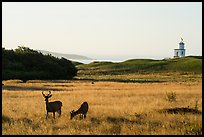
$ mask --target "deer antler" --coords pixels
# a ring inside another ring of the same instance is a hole
[[[52,95],[50,90],[49,93],[47,96],[51,97]]]
[[[42,90],[42,94],[45,98],[45,95]]]

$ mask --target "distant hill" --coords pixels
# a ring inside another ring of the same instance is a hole
[[[69,60],[94,60],[90,58],[85,56],[73,54],[66,54],[54,52],[52,52],[44,50],[36,50],[44,54],[50,54],[54,56],[59,58],[63,57]]]
[[[110,74],[117,75],[127,74],[138,73],[145,73],[164,72],[185,72],[202,73],[202,56],[189,56],[185,57],[177,58],[158,60],[148,59],[133,59],[122,62],[117,63],[111,62],[103,62],[97,61],[87,64],[76,65],[81,74],[98,75],[112,75]]]

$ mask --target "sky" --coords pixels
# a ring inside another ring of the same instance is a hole
[[[24,46],[36,50],[44,50],[61,53],[82,55],[93,58],[125,58],[170,58],[174,56],[174,49],[178,48],[178,44],[181,40],[183,38],[185,45],[186,55],[202,55],[202,2],[2,2],[2,47],[9,49],[15,49],[19,46]]]

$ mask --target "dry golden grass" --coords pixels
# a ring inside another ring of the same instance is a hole
[[[183,114],[176,114],[160,113],[157,111],[165,108],[184,107],[195,107],[196,100],[198,100],[198,109],[202,112],[202,82],[201,80],[194,82],[177,82],[155,83],[129,83],[107,82],[96,82],[93,84],[89,81],[31,81],[27,83],[20,83],[16,81],[3,81],[4,84],[2,92],[2,135],[10,134],[27,135],[35,134],[39,135],[46,134],[62,135],[73,134],[98,134],[102,135],[109,134],[111,135],[116,134],[124,135],[129,134],[139,135],[140,134],[146,135],[153,134],[159,135],[164,134],[202,134],[202,115],[189,113]],[[45,102],[41,92],[45,92],[51,90],[53,95],[50,99],[50,101],[59,100],[63,102],[62,114],[59,119],[57,114],[55,119],[52,118],[52,113],[49,114],[49,117],[46,121],[46,115]],[[72,109],[77,110],[83,101],[87,101],[89,104],[89,109],[86,119],[80,120],[78,116],[71,120],[69,113]],[[166,100],[166,92],[176,92],[176,102],[170,102]]]

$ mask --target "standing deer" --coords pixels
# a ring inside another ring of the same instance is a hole
[[[75,116],[79,114],[81,114],[81,118],[86,118],[86,115],[88,111],[88,103],[87,102],[83,102],[80,107],[77,111],[72,110],[70,113],[71,114],[70,117],[71,115],[70,119],[71,119]]]
[[[48,117],[48,112],[53,112],[53,116],[55,120],[55,112],[58,112],[59,114],[59,118],[61,116],[61,112],[62,102],[60,101],[49,102],[48,100],[51,96],[52,97],[51,91],[50,90],[48,95],[46,95],[42,92],[43,97],[45,98],[46,104],[46,111],[47,109],[46,120]]]

